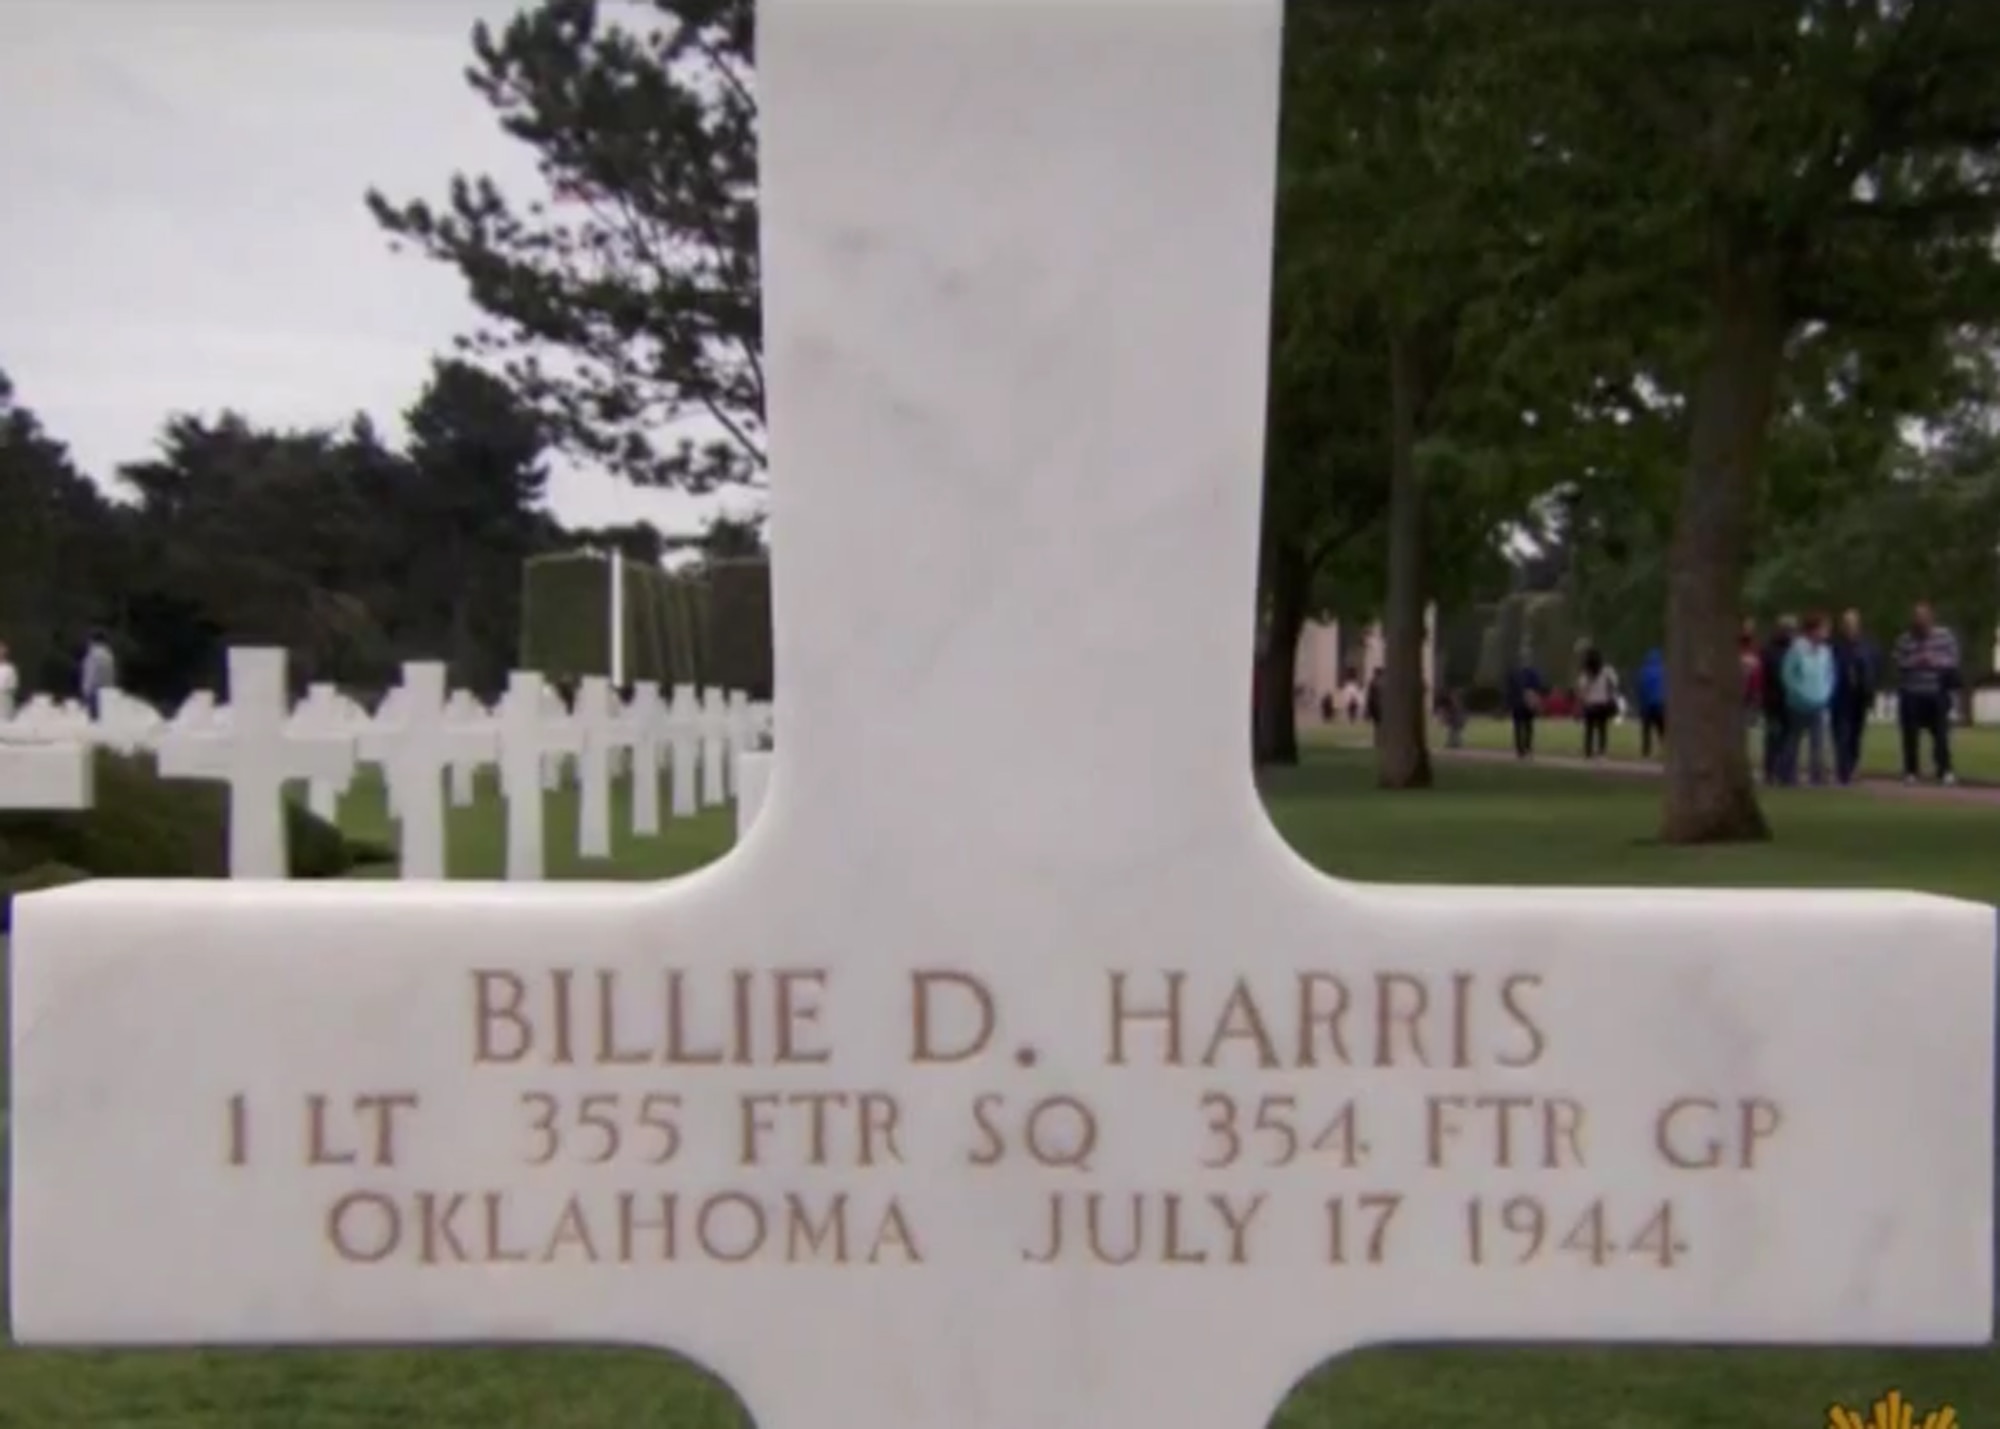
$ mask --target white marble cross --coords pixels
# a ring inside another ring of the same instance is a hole
[[[336,686],[330,683],[315,682],[308,685],[305,695],[291,712],[291,727],[295,733],[353,740],[357,738],[357,729]],[[352,763],[339,775],[322,774],[309,780],[307,802],[309,810],[323,820],[337,823],[341,798],[352,781]]]
[[[698,727],[700,743],[700,802],[703,807],[715,807],[727,802],[731,724],[724,691],[714,687],[702,689]]]
[[[544,680],[540,685],[541,718],[548,735],[547,753],[543,757],[542,776],[544,791],[552,793],[560,791],[571,771],[571,757],[581,751],[581,739],[575,724],[573,711],[561,692]]]
[[[578,855],[583,858],[607,859],[612,853],[611,796],[615,750],[626,747],[625,722],[608,678],[588,675],[581,681],[573,718],[579,742],[576,778],[578,789]]]
[[[631,791],[630,820],[632,834],[647,837],[657,835],[660,828],[659,784],[664,746],[661,739],[666,713],[656,681],[643,680],[636,683],[633,694],[624,711],[625,739],[631,750]]]
[[[518,882],[537,881],[545,877],[545,777],[552,751],[565,751],[574,747],[574,726],[566,714],[552,711],[544,678],[535,671],[514,671],[499,708],[499,755],[500,788],[506,804],[505,878]]]
[[[667,720],[671,778],[670,809],[674,819],[692,817],[699,809],[698,785],[701,743],[701,711],[695,686],[676,683],[671,692]]]
[[[445,717],[447,723],[462,731],[481,731],[481,744],[477,751],[462,750],[450,765],[448,781],[452,806],[471,809],[477,802],[479,770],[497,759],[497,730],[493,716],[469,690],[460,689],[452,692],[446,702]]]
[[[222,713],[193,697],[155,745],[158,770],[163,777],[221,780],[229,787],[228,865],[232,879],[286,879],[289,875],[287,831],[283,805],[285,784],[294,779],[344,779],[352,772],[353,741],[343,734],[290,728],[285,650],[240,646],[227,651],[228,705]]]
[[[1994,912],[1920,895],[1360,886],[1313,871],[1273,831],[1245,767],[1280,39],[1279,0],[762,0],[757,30],[782,758],[751,836],[719,864],[666,886],[287,886],[241,896],[197,884],[94,884],[20,900],[14,953],[13,1328],[29,1344],[610,1342],[672,1346],[734,1385],[763,1429],[1261,1429],[1296,1378],[1335,1352],[1396,1339],[1982,1344],[1992,1323]],[[1175,691],[1130,721],[1131,689]]]
[[[99,744],[124,754],[131,754],[150,747],[164,726],[158,711],[145,701],[112,687],[101,692],[98,716],[94,724],[94,737]]]
[[[399,877],[405,880],[442,880],[446,875],[444,771],[456,761],[490,759],[497,754],[499,739],[495,729],[446,719],[446,666],[440,662],[405,662],[392,719],[378,721],[360,740],[362,756],[382,766],[398,828]]]
[[[77,810],[91,807],[94,791],[94,760],[91,745],[78,739],[49,740],[38,736],[24,737],[9,731],[0,720],[0,811],[31,811]]]

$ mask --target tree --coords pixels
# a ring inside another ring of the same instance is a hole
[[[469,351],[498,359],[507,381],[565,447],[640,482],[704,491],[721,484],[761,481],[765,463],[758,250],[752,0],[649,0],[657,23],[642,29],[607,19],[598,0],[540,0],[496,33],[483,23],[475,27],[469,84],[493,109],[504,131],[532,148],[554,201],[515,206],[490,178],[455,177],[443,204],[366,196],[373,215],[389,233],[459,271],[490,323],[465,342]],[[693,417],[721,429],[718,439],[661,446],[654,437]]]
[[[380,548],[357,552],[355,542],[401,529],[394,506],[369,508],[363,493],[341,482],[339,438],[324,431],[282,432],[257,428],[238,414],[226,413],[213,421],[184,416],[168,419],[155,458],[121,467],[119,477],[139,498],[132,514],[135,559],[127,585],[138,605],[131,672],[138,687],[172,700],[220,678],[228,644],[280,645],[293,652],[295,672],[301,680],[380,677],[388,643],[384,622],[355,586],[390,557]]]
[[[1422,788],[1431,782],[1422,662],[1427,608],[1438,594],[1438,568],[1463,575],[1490,544],[1502,514],[1513,504],[1520,467],[1487,445],[1497,431],[1478,391],[1480,330],[1470,324],[1513,235],[1493,219],[1484,171],[1483,119],[1452,75],[1462,36],[1447,8],[1404,0],[1296,1],[1287,12],[1285,118],[1280,150],[1279,365],[1291,350],[1282,340],[1292,324],[1358,344],[1336,382],[1301,400],[1327,403],[1336,390],[1367,404],[1365,414],[1343,406],[1335,416],[1345,430],[1373,438],[1372,477],[1353,486],[1381,522],[1385,558],[1381,593],[1385,650],[1378,775],[1385,788]],[[1286,235],[1301,248],[1300,278],[1287,286]],[[1297,401],[1298,383],[1273,377],[1280,398]],[[1273,415],[1274,448],[1285,455],[1283,416]],[[1440,541],[1462,559],[1434,569]],[[1296,303],[1317,316],[1316,327],[1288,309]],[[1267,541],[1267,552],[1283,555],[1284,543]]]
[[[1294,695],[1298,641],[1305,622],[1320,608],[1372,609],[1379,596],[1379,561],[1367,559],[1388,499],[1381,458],[1386,437],[1380,417],[1385,394],[1379,344],[1360,313],[1342,313],[1319,282],[1319,251],[1287,222],[1294,217],[1281,190],[1270,399],[1259,557],[1261,654],[1258,664],[1253,749],[1258,764],[1294,764],[1298,758]]]
[[[1643,376],[1677,405],[1683,464],[1667,562],[1667,662],[1676,736],[1669,745],[1661,837],[1679,843],[1768,838],[1742,741],[1735,636],[1777,429],[1803,377],[1823,368],[1813,350],[1837,350],[1868,406],[1918,414],[1946,395],[1956,338],[1995,322],[2000,290],[1992,239],[2000,206],[2000,93],[1987,79],[2000,55],[2000,9],[1963,0],[1636,0],[1587,6],[1535,0],[1510,7],[1463,5],[1489,28],[1483,64],[1534,98],[1506,138],[1522,177],[1557,198],[1567,219],[1547,230],[1537,255],[1544,278],[1560,277],[1570,331],[1603,330],[1606,311],[1629,315],[1615,341],[1599,336],[1597,353],[1625,344],[1623,374]]]
[[[0,371],[0,639],[10,647],[12,661],[30,683],[66,688],[74,653],[94,623],[117,624],[124,613],[117,579],[123,566],[123,529],[117,513],[72,462],[66,448],[46,432],[33,411],[17,402],[9,379]]]
[[[404,528],[408,539],[406,613],[417,633],[467,686],[495,693],[504,686],[520,624],[521,565],[538,548],[542,522],[537,510],[546,486],[546,439],[540,421],[500,379],[461,361],[436,363],[430,382],[407,414],[410,491],[402,504],[411,514]]]

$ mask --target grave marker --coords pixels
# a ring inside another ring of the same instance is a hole
[[[701,713],[695,687],[689,684],[676,684],[672,691],[668,715],[667,730],[671,759],[670,810],[674,818],[692,817],[698,810],[698,775]]]
[[[573,718],[579,744],[576,775],[578,787],[578,855],[584,858],[607,859],[612,851],[610,807],[614,749],[622,745],[622,710],[614,708],[615,698],[609,680],[601,676],[585,676],[581,682]]]
[[[543,786],[546,792],[560,792],[570,769],[571,756],[580,751],[581,744],[570,705],[561,692],[544,680],[540,688],[541,718],[549,734],[548,752],[543,759]]]
[[[52,811],[89,809],[94,796],[94,760],[91,745],[75,740],[52,740],[16,737],[0,725],[0,811]]]
[[[538,881],[545,877],[544,810],[549,752],[571,748],[574,730],[566,714],[553,716],[544,679],[535,671],[513,671],[499,709],[499,766],[501,791],[506,805],[506,839],[505,878],[511,882]]]
[[[622,1342],[677,1348],[736,1386],[762,1429],[1260,1429],[1295,1379],[1334,1352],[1399,1339],[1983,1344],[1992,1324],[1993,910],[1920,895],[1396,888],[1344,884],[1308,869],[1271,829],[1245,767],[1279,42],[1278,0],[1129,0],[1091,5],[764,0],[757,20],[783,761],[751,840],[700,875],[662,887],[290,886],[232,898],[202,885],[94,884],[21,900],[15,953],[13,1328],[28,1344]],[[1139,722],[1121,718],[1134,688],[1174,690]]]
[[[93,728],[93,736],[100,745],[128,755],[150,748],[164,724],[157,710],[145,701],[113,688],[108,688],[100,693],[99,713]]]
[[[701,691],[698,728],[700,743],[700,802],[703,807],[715,807],[727,802],[730,738],[730,719],[723,690],[709,686]]]
[[[626,738],[631,750],[631,832],[636,835],[650,837],[658,834],[660,826],[659,783],[664,746],[661,739],[665,711],[656,681],[643,680],[636,683],[633,696],[623,712],[627,725]]]
[[[445,720],[455,728],[467,731],[480,730],[481,743],[477,753],[461,749],[450,765],[448,781],[452,806],[469,809],[477,803],[478,771],[497,756],[497,738],[492,715],[470,691],[461,689],[452,692],[445,705]]]
[[[157,768],[162,777],[219,780],[229,789],[228,865],[233,879],[286,879],[289,875],[288,840],[283,805],[285,785],[293,779],[344,779],[352,773],[354,742],[345,735],[292,728],[285,675],[286,653],[280,648],[237,647],[227,652],[227,710],[219,711],[198,691],[156,743]]]
[[[391,807],[398,821],[399,878],[406,880],[440,880],[446,877],[444,772],[454,761],[492,758],[497,751],[498,735],[489,727],[451,722],[445,716],[446,666],[439,662],[405,662],[391,720],[380,720],[359,740],[363,757],[382,765]]]
[[[308,685],[305,695],[290,715],[292,728],[300,734],[355,738],[355,726],[343,704],[337,687],[330,683],[315,682]],[[352,763],[346,773],[338,777],[322,775],[309,779],[307,804],[310,811],[327,822],[337,822],[341,797],[351,782]]]

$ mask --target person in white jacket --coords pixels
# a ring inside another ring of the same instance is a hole
[[[1602,757],[1608,752],[1608,733],[1610,725],[1619,712],[1620,686],[1617,673],[1595,647],[1585,650],[1576,684],[1577,699],[1584,730],[1584,758]]]
[[[11,661],[9,648],[4,641],[0,641],[0,721],[11,719],[17,707],[19,688],[18,671]]]

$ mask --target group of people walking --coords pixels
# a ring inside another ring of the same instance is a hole
[[[1534,754],[1538,721],[1546,716],[1571,709],[1582,726],[1584,759],[1593,759],[1607,756],[1610,728],[1628,705],[1618,671],[1595,646],[1585,646],[1580,655],[1577,672],[1566,699],[1553,692],[1533,662],[1520,661],[1508,673],[1503,694],[1512,723],[1514,752],[1522,760]],[[1657,650],[1648,653],[1638,672],[1633,702],[1640,723],[1643,754],[1649,757],[1664,743],[1666,719],[1664,660]]]
[[[1803,757],[1805,778],[1812,784],[1851,783],[1859,771],[1868,723],[1882,692],[1895,694],[1905,783],[1919,780],[1923,745],[1928,742],[1934,776],[1945,785],[1956,783],[1951,756],[1951,713],[1962,685],[1959,643],[1924,601],[1892,644],[1886,664],[1855,610],[1846,611],[1836,624],[1823,615],[1783,616],[1761,643],[1754,620],[1743,622],[1739,653],[1744,708],[1749,728],[1761,732],[1763,779],[1770,785],[1799,784]],[[1584,648],[1569,693],[1582,728],[1584,758],[1605,757],[1611,724],[1629,707],[1618,673],[1597,648]],[[1571,701],[1558,699],[1533,664],[1523,660],[1508,672],[1504,690],[1517,758],[1533,756],[1538,719]],[[1655,648],[1638,667],[1629,705],[1639,722],[1643,757],[1664,749],[1667,729],[1667,694],[1664,656]]]
[[[1952,711],[1962,685],[1961,653],[1955,634],[1937,621],[1929,602],[1916,603],[1909,623],[1892,644],[1886,664],[1856,610],[1846,610],[1835,627],[1821,614],[1781,617],[1760,647],[1753,622],[1746,621],[1739,645],[1746,713],[1753,725],[1761,724],[1764,782],[1774,785],[1796,785],[1800,780],[1800,756],[1805,756],[1805,776],[1811,784],[1851,783],[1859,770],[1868,723],[1881,693],[1893,692],[1900,736],[1903,782],[1913,785],[1920,778],[1923,746],[1928,741],[1933,776],[1943,785],[1956,784],[1951,751]]]

